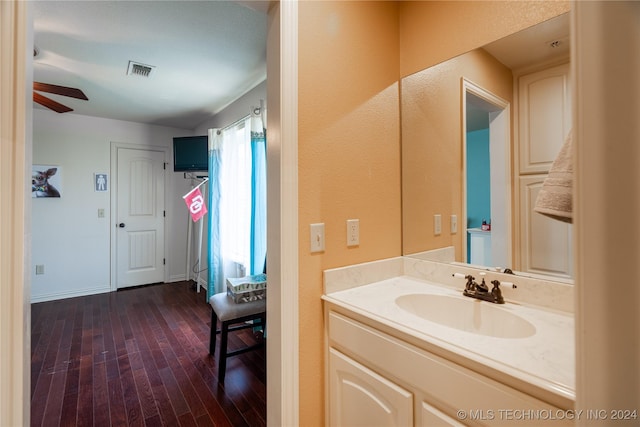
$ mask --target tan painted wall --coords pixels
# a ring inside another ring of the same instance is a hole
[[[324,426],[324,373],[322,295],[322,270],[401,255],[401,175],[399,100],[399,75],[407,75],[500,38],[507,34],[567,11],[569,2],[432,2],[300,1],[299,6],[298,168],[299,240],[299,350],[300,426]],[[309,250],[309,223],[325,222],[326,245],[323,253],[311,254]],[[346,220],[350,218],[360,218],[360,246],[353,248],[346,247]],[[485,23],[490,16],[496,23],[489,26]]]
[[[462,261],[463,233],[449,234],[449,216],[455,214],[462,219],[462,173],[461,78],[465,77],[508,102],[513,103],[513,88],[511,72],[478,48],[512,33],[569,11],[570,2],[544,2],[464,1],[458,2],[411,1],[400,3],[400,70],[402,77],[402,98],[403,202],[403,253],[407,254],[452,245],[456,250],[456,259]],[[436,237],[433,232],[433,214],[442,214],[444,232]]]
[[[298,137],[299,209],[299,234],[300,426],[324,426],[324,375],[322,293],[322,272],[326,269],[401,255],[400,160],[398,90],[398,32],[397,5],[393,2],[313,2],[299,3],[299,133]],[[309,223],[325,222],[326,245],[323,253],[310,254]],[[360,222],[360,246],[351,248],[346,247],[346,219],[358,218]]]
[[[557,16],[570,10],[570,2],[566,1],[401,1],[400,6],[400,72],[403,77],[479,47],[530,26]]]
[[[451,214],[456,214],[462,221],[463,171],[462,128],[462,90],[461,81],[463,77],[508,102],[513,103],[513,80],[511,71],[482,49],[477,49],[450,60],[402,79],[402,139],[403,253],[408,254],[449,246],[455,246],[457,260],[462,261],[462,241],[465,233],[450,234],[449,219]],[[442,214],[442,235],[433,235],[433,214]]]

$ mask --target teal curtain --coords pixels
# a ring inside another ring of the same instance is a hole
[[[250,244],[250,259],[249,274],[253,275],[262,273],[264,271],[266,259],[266,131],[263,118],[264,114],[264,107],[260,108],[252,108],[251,121],[251,157],[252,163],[251,168],[252,172],[251,181],[251,221]]]
[[[225,291],[220,240],[220,226],[219,222],[220,204],[220,167],[222,138],[220,129],[209,129],[208,138],[208,174],[209,178],[208,195],[208,231],[207,242],[208,264],[207,300],[216,293]]]

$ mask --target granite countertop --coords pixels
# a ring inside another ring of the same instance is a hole
[[[552,394],[567,402],[575,402],[575,372],[574,319],[572,314],[509,301],[500,305],[482,302],[461,296],[461,291],[424,280],[404,275],[325,294],[322,298],[328,302],[366,317],[416,339],[430,346],[434,346],[461,357],[475,364],[481,364],[502,375]],[[499,310],[504,310],[526,320],[536,328],[533,335],[521,338],[501,338],[464,331],[427,320],[403,309],[395,303],[397,297],[410,294],[426,294],[445,295],[483,304],[489,304]]]

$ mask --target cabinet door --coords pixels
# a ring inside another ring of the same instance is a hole
[[[548,172],[562,145],[571,128],[571,98],[569,88],[569,64],[564,64],[541,71],[521,76],[518,81],[518,105],[519,127],[520,161],[520,174],[541,173]]]
[[[520,270],[527,272],[544,274],[564,278],[569,278],[573,276],[572,261],[572,228],[570,224],[555,220],[534,211],[537,196],[547,175],[539,175],[521,176],[520,181],[520,198],[521,202],[520,229],[521,242],[520,247]]]
[[[457,420],[452,418],[446,414],[440,411],[428,403],[423,400],[421,407],[421,427],[464,427],[464,425]]]
[[[353,427],[360,426],[364,427],[383,426],[413,426],[413,397],[412,393],[404,389],[331,347],[329,353],[329,425],[333,427]]]

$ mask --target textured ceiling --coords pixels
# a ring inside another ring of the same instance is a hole
[[[569,12],[548,20],[496,41],[483,47],[488,52],[510,69],[516,70],[562,58],[569,58],[570,52],[570,46],[569,35],[570,31]],[[471,97],[473,101],[467,104],[467,128],[470,131],[489,128],[489,112],[496,109],[490,104]]]
[[[45,95],[74,109],[74,113],[115,119],[193,129],[266,79],[266,41],[267,19],[264,6],[267,2],[235,1],[33,1],[34,44],[39,53],[34,59],[34,81],[79,88],[90,100],[84,101],[57,95]],[[150,78],[126,75],[130,60],[155,67]]]
[[[46,95],[72,108],[79,114],[192,129],[197,126],[266,79],[266,61],[267,1],[51,1],[31,1],[34,24],[34,41],[39,53],[34,59],[34,81],[79,88],[88,96],[89,102],[56,95]],[[556,56],[569,55],[569,20],[566,14],[488,45],[484,48],[510,68],[515,69]],[[130,60],[155,67],[151,78],[126,75]],[[560,48],[550,49],[548,43],[553,40],[560,40]]]

